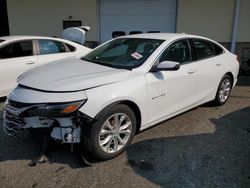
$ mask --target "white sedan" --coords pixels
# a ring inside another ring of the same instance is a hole
[[[236,56],[215,41],[203,37],[184,34],[165,34],[139,34],[114,39],[98,47],[81,59],[65,62],[60,62],[41,67],[27,72],[19,78],[17,88],[8,96],[4,116],[4,131],[11,136],[15,136],[19,129],[40,128],[49,128],[51,137],[63,143],[81,143],[96,159],[103,160],[114,158],[126,149],[132,140],[136,132],[143,130],[202,104],[211,101],[218,105],[223,105],[227,100],[231,90],[236,83],[239,69],[239,63]]]
[[[90,51],[90,49],[83,46],[74,42],[57,38],[48,37],[32,36],[8,36],[4,37],[0,37],[0,97],[6,96],[16,85],[16,81],[17,77],[27,70],[35,67],[43,65],[50,62],[66,58],[79,57],[79,58],[84,55]]]

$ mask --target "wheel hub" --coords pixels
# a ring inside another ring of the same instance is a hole
[[[122,149],[125,146],[129,139],[131,135],[132,127],[132,123],[130,119],[126,114],[122,113],[116,113],[118,114],[114,114],[107,119],[103,125],[101,129],[101,131],[99,135],[99,145],[101,149],[105,152],[109,153],[113,153],[118,151]]]
[[[219,98],[222,103],[224,103],[227,99],[229,96],[231,88],[231,83],[229,79],[227,79],[223,80],[223,81],[220,88],[219,94]]]

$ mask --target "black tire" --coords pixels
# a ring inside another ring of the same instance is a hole
[[[220,106],[226,103],[228,99],[231,92],[231,90],[233,85],[232,81],[233,82],[231,77],[227,74],[225,75],[224,75],[219,84],[217,91],[216,96],[213,102],[216,106]],[[224,100],[222,100],[221,96],[220,98],[220,93],[222,89],[223,85],[223,83],[227,82],[225,81],[229,81],[230,84],[228,97]]]
[[[123,104],[115,104],[117,105],[112,105],[107,107],[99,113],[96,117],[94,122],[88,125],[84,126],[83,127],[82,133],[83,137],[82,140],[83,140],[83,144],[88,153],[96,159],[96,160],[101,161],[108,160],[116,157],[122,153],[128,146],[131,142],[135,134],[136,130],[136,118],[134,112],[127,106]],[[99,135],[105,122],[111,117],[116,114],[125,114],[130,119],[131,123],[131,131],[130,135],[127,140],[126,144],[123,145],[121,149],[115,152],[112,153],[104,152],[99,143]]]

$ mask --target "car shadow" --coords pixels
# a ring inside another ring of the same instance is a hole
[[[240,76],[238,79],[237,84],[235,85],[242,86],[250,86],[250,76]]]
[[[144,178],[153,183],[162,187],[250,187],[250,106],[223,116],[218,119],[209,119],[214,124],[216,129],[214,133],[185,136],[159,138],[141,141],[130,146],[127,151],[128,161],[129,165],[133,168],[134,172]]]
[[[131,167],[136,174],[161,187],[250,187],[250,181],[250,106],[233,112],[217,119],[210,119],[211,123],[215,126],[215,131],[211,133],[190,135],[188,136],[176,136],[152,139],[141,141],[133,144],[126,150],[127,160],[127,165]],[[0,163],[5,161],[28,160],[32,160],[39,145],[27,135],[23,139],[14,141],[4,134],[0,127]],[[53,143],[50,148],[50,159],[52,163],[66,164],[74,169],[87,167],[82,160],[80,155],[76,150],[70,153],[70,145],[62,145]],[[0,119],[0,124],[2,127],[2,119]]]
[[[5,102],[7,98],[5,97],[0,97],[0,102]]]
[[[40,147],[38,142],[36,138],[30,136],[30,134],[26,132],[21,133],[22,137],[15,140],[5,135],[1,127],[0,134],[0,143],[1,147],[0,158],[0,162],[4,161],[21,160],[27,160],[27,166],[29,162],[34,159],[38,152]],[[71,145],[67,144],[62,145],[62,144],[55,142],[50,142],[49,146],[48,159],[47,163],[51,163],[66,164],[70,166],[72,168],[83,168],[88,166],[82,159],[80,154],[77,149],[79,147],[78,145],[74,145],[73,153],[71,150]]]
[[[18,139],[11,138],[4,133],[3,128],[3,110],[0,110],[0,162],[6,161],[19,160],[28,160],[27,165],[31,160],[35,158],[40,148],[41,142],[39,144],[37,136],[32,135],[27,131],[20,131],[20,134],[18,134]],[[77,145],[74,145],[73,152],[70,144],[65,144],[63,145],[54,141],[52,143],[50,140],[48,156],[49,163],[53,163],[66,164],[73,168],[81,168],[89,166],[84,162],[78,149],[81,146]]]

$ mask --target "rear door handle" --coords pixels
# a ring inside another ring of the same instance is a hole
[[[217,61],[216,66],[221,66],[222,63],[218,62]]]

